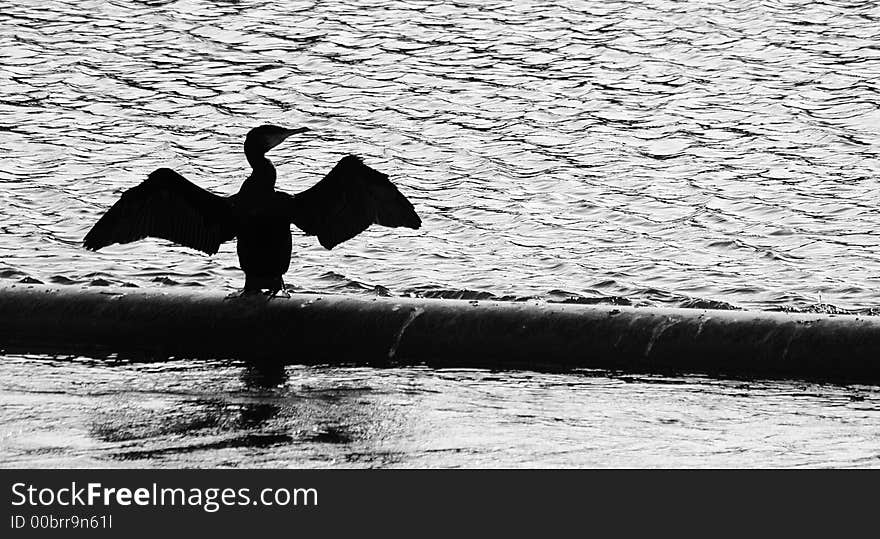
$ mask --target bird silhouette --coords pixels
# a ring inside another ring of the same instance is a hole
[[[284,290],[283,276],[289,269],[292,250],[290,224],[295,225],[308,235],[315,235],[322,246],[329,249],[356,236],[373,224],[389,227],[420,228],[421,221],[410,202],[385,175],[364,164],[358,156],[350,155],[342,158],[324,178],[306,191],[291,195],[275,189],[276,170],[265,154],[290,136],[306,132],[308,128],[288,129],[272,125],[262,125],[248,132],[244,145],[245,155],[253,170],[237,193],[226,197],[214,194],[196,185],[169,168],[156,169],[142,183],[125,191],[117,202],[102,216],[84,238],[84,247],[94,251],[115,243],[128,243],[148,237],[162,238],[210,254],[216,253],[222,243],[237,238],[237,254],[245,277],[244,294],[267,290],[271,297]]]

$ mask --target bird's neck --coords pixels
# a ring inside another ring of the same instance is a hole
[[[250,152],[246,152],[247,159],[253,170],[251,174],[243,184],[241,190],[250,192],[267,191],[273,191],[275,186],[276,178],[276,172],[274,167],[270,161],[263,155]]]

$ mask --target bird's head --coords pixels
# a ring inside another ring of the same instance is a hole
[[[249,131],[246,137],[245,144],[245,152],[249,155],[262,155],[281,143],[288,137],[292,135],[308,131],[309,129],[305,127],[289,129],[273,125],[262,125]]]

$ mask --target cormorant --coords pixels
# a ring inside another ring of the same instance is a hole
[[[126,243],[149,237],[158,237],[211,254],[216,253],[222,243],[236,238],[239,261],[246,278],[243,293],[258,292],[265,289],[273,296],[284,289],[283,276],[289,268],[292,248],[290,228],[291,222],[308,235],[315,235],[322,246],[329,249],[359,234],[372,224],[419,229],[421,222],[412,205],[389,180],[387,176],[365,165],[359,157],[352,155],[342,158],[322,180],[307,190],[292,196],[275,189],[276,170],[264,154],[292,135],[305,132],[308,128],[288,129],[271,125],[262,125],[248,132],[244,145],[245,155],[253,170],[236,194],[227,197],[219,196],[197,186],[169,168],[156,169],[139,185],[125,191],[120,198],[98,221],[84,238],[84,247],[93,251],[115,243]]]

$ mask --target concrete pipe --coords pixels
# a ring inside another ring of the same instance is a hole
[[[436,366],[553,369],[605,369],[621,371],[722,374],[730,376],[816,378],[871,383],[880,382],[880,317],[665,308],[644,308],[528,302],[475,301],[302,294],[273,299],[257,296],[228,299],[223,293],[112,288],[54,288],[35,285],[16,285],[0,289],[0,347],[3,351],[155,359],[178,357],[231,358],[311,364],[315,363],[390,365],[426,364]]]

